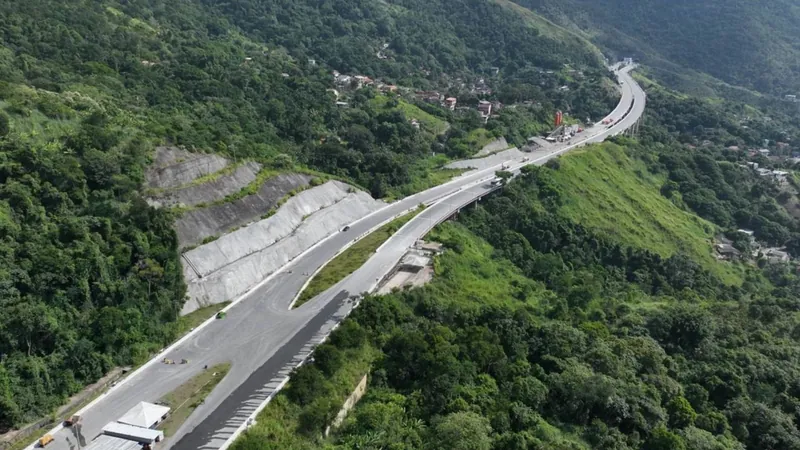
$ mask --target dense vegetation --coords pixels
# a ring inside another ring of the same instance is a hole
[[[351,108],[338,108],[333,93],[332,70],[367,74],[408,87],[447,90],[459,79],[468,82],[499,67],[492,86],[508,102],[530,101],[532,106],[509,112],[491,133],[507,133],[515,141],[540,128],[556,108],[594,115],[615,101],[597,51],[583,40],[532,15],[523,16],[499,3],[466,1],[220,2],[192,0],[66,1],[34,0],[1,2],[0,9],[0,299],[0,431],[47,415],[68,396],[116,365],[139,362],[175,337],[184,291],[170,213],[149,208],[139,194],[145,168],[155,144],[174,144],[267,163],[267,170],[289,170],[298,164],[340,175],[371,190],[377,196],[402,195],[440,182],[453,173],[433,171],[449,156],[463,155],[457,136],[483,126],[474,114],[455,114],[437,106],[414,104],[414,99],[384,98],[373,89],[363,89],[347,99]],[[584,72],[585,78],[569,80],[563,64]],[[530,74],[545,70],[554,72],[545,84]],[[554,94],[562,84],[570,84],[572,94]],[[417,131],[408,121],[418,118],[423,126]]]
[[[541,168],[528,168],[497,195],[460,214],[459,223],[440,226],[432,238],[444,243],[448,251],[435,261],[436,279],[425,287],[366,299],[327,343],[319,347],[313,364],[303,366],[236,448],[243,449],[293,448],[496,449],[800,449],[798,311],[796,299],[800,281],[792,265],[721,262],[712,257],[713,237],[750,226],[765,245],[795,245],[798,223],[776,200],[785,195],[778,185],[743,165],[755,157],[729,146],[763,146],[763,140],[788,139],[796,130],[740,105],[685,98],[655,87],[648,94],[648,125],[637,141],[624,138],[568,155]],[[367,394],[339,428],[326,438],[322,434],[363,372],[371,375]],[[754,158],[769,168],[776,161]],[[737,239],[734,245],[747,247],[750,241]]]
[[[759,241],[771,246],[781,246],[789,244],[788,249],[797,254],[800,237],[800,223],[781,206],[779,200],[787,195],[771,179],[759,176],[744,165],[750,158],[747,152],[737,147],[762,146],[765,139],[769,142],[794,140],[797,135],[797,128],[780,122],[755,116],[746,120],[738,119],[736,113],[697,99],[680,99],[661,90],[653,90],[648,98],[652,107],[648,115],[655,125],[644,132],[640,146],[633,146],[631,150],[643,160],[651,172],[662,175],[665,179],[661,188],[662,194],[683,208],[694,212],[729,232],[739,228],[752,229]],[[776,164],[760,156],[757,161],[765,168]],[[788,156],[789,149],[781,150],[773,147],[773,154]]]
[[[800,370],[796,340],[798,326],[794,296],[800,280],[785,267],[772,266],[761,275],[751,270],[742,286],[729,286],[682,252],[666,258],[647,250],[623,245],[590,226],[579,225],[558,212],[572,194],[555,176],[560,168],[530,170],[498,196],[461,216],[461,225],[447,225],[434,236],[450,249],[436,264],[437,279],[424,288],[364,300],[361,306],[315,355],[315,363],[299,368],[289,386],[236,448],[561,449],[800,449],[797,408],[800,394],[794,385]],[[321,435],[359,374],[350,361],[372,360],[369,391],[339,430],[326,440]]]
[[[585,0],[515,0],[520,4],[540,12],[561,24],[585,31],[602,47],[614,50],[621,56],[634,56],[668,72],[680,72],[682,66],[710,74],[729,83],[779,95],[797,93],[800,88],[800,71],[797,63],[800,52],[796,44],[800,38],[800,32],[796,25],[800,20],[800,7],[792,0],[774,1],[764,5],[745,1],[712,0],[665,2],[660,1],[612,0],[599,1]]]
[[[123,125],[96,112],[85,119],[58,144],[38,144],[20,139],[0,139],[0,335],[0,428],[35,418],[37,414],[46,413],[63,401],[64,395],[78,390],[86,383],[99,378],[115,364],[139,361],[176,335],[173,323],[182,305],[184,290],[171,218],[167,213],[150,208],[136,191],[143,180],[142,167],[149,151],[148,142],[129,132]]]

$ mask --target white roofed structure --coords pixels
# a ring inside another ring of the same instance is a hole
[[[100,435],[86,446],[81,449],[84,450],[141,450],[142,446],[138,442],[105,435]]]
[[[146,428],[151,428],[164,419],[170,410],[169,407],[154,404],[146,402],[140,402],[116,421],[121,423]]]
[[[118,422],[112,422],[103,427],[103,434],[106,435],[133,441],[143,444],[153,444],[162,440],[164,436],[163,431],[153,429],[130,425]]]

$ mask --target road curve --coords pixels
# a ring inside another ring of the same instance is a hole
[[[161,446],[166,450],[224,449],[244,427],[247,420],[282,386],[292,369],[302,362],[317,343],[321,342],[355,305],[351,297],[371,289],[399,260],[410,245],[455,210],[492,190],[487,181],[493,178],[498,166],[467,173],[447,183],[392,203],[352,224],[350,230],[330,236],[293,261],[230,306],[226,319],[209,321],[174,344],[82,410],[83,424],[81,437],[74,435],[74,431],[57,427],[50,432],[56,440],[47,447],[53,450],[74,450],[76,440],[91,441],[109,421],[114,420],[140,401],[155,401],[203,370],[203,366],[227,361],[233,363],[230,372],[177,432]],[[410,221],[380,248],[369,261],[347,278],[299,308],[291,310],[287,307],[311,274],[355,239],[397,216],[416,207],[421,203],[430,205],[425,211]],[[621,81],[622,100],[608,117],[618,120],[610,129],[598,123],[572,139],[575,143],[558,145],[527,154],[528,161],[506,161],[512,171],[528,164],[541,164],[576,147],[622,133],[636,122],[644,111],[645,94],[628,73],[631,68],[623,68],[616,73]],[[191,363],[183,365],[165,365],[158,362],[165,357],[174,360],[186,358]]]

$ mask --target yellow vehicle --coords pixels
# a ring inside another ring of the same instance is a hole
[[[49,434],[47,434],[40,438],[38,442],[40,447],[44,447],[52,442],[53,442],[54,438]]]
[[[170,359],[164,358],[163,363],[166,364],[174,364],[174,361]]]

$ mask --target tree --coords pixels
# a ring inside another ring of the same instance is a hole
[[[354,124],[348,128],[345,138],[351,147],[362,152],[366,152],[370,150],[374,144],[375,138],[370,130],[364,126],[359,124]]]
[[[0,111],[0,137],[4,137],[8,135],[10,131],[10,119],[8,115],[4,111]]]
[[[329,377],[334,375],[344,362],[344,359],[341,351],[336,346],[325,343],[318,346],[314,351],[314,363],[324,373]]]
[[[684,440],[678,435],[669,431],[664,425],[660,425],[652,431],[645,444],[642,448],[644,450],[686,450],[686,445]]]
[[[491,428],[487,420],[476,413],[468,412],[457,412],[441,418],[434,423],[432,429],[432,439],[435,443],[435,448],[443,450],[489,450],[492,445],[492,441],[489,436]]]
[[[688,400],[682,396],[674,397],[668,404],[667,407],[670,418],[670,426],[673,428],[685,428],[693,425],[697,415]]]

